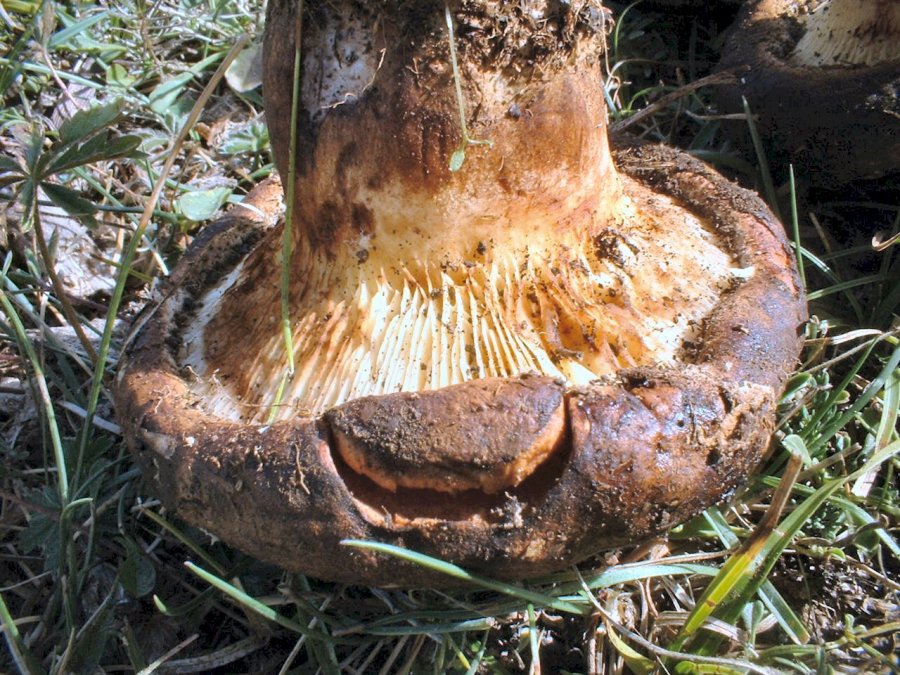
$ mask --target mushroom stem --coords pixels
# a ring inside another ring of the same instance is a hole
[[[458,78],[454,78],[443,2],[362,4],[345,0],[311,8],[304,31],[303,118],[296,132],[300,141],[295,203],[298,245],[309,257],[319,254],[356,263],[362,251],[380,259],[409,259],[411,251],[432,261],[445,256],[457,263],[488,238],[500,245],[521,244],[521,223],[581,207],[598,208],[621,195],[621,188],[609,160],[605,108],[601,87],[602,26],[563,3],[531,2],[525,15],[519,7],[492,9],[484,2],[454,2],[453,20],[457,23]],[[287,111],[284,87],[290,75],[272,67],[266,74],[267,110]],[[456,174],[450,171],[451,156],[467,134],[491,140],[492,147],[470,147],[465,170]],[[286,149],[291,130],[276,112],[271,135],[282,175],[287,175]],[[454,88],[458,85],[470,113],[462,123]],[[295,4],[274,4],[271,14],[296,11]],[[267,50],[292,49],[281,41],[268,40]],[[412,238],[410,224],[421,230]]]

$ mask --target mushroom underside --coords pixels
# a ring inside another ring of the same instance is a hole
[[[256,209],[236,209],[205,235],[178,267],[162,301],[139,318],[117,386],[117,408],[136,457],[153,489],[182,517],[256,557],[317,577],[379,585],[447,584],[446,578],[410,564],[340,545],[345,538],[376,539],[417,550],[501,577],[536,576],[583,560],[598,551],[656,535],[733,493],[764,454],[772,427],[775,401],[799,350],[798,328],[806,316],[792,255],[780,227],[760,200],[680,152],[618,139],[617,166],[643,189],[665,196],[707,224],[739,276],[714,282],[717,298],[681,337],[677,348],[659,362],[651,358],[576,384],[557,373],[513,372],[503,377],[477,377],[435,388],[350,398],[307,417],[297,410],[270,424],[223,418],[198,393],[197,373],[180,361],[189,324],[211,306],[202,300],[224,275],[235,272],[277,229],[280,189],[276,183],[263,186],[249,199]]]

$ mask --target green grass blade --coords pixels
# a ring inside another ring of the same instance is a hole
[[[358,540],[344,540],[341,544],[387,554],[463,581],[467,582],[544,607],[550,607],[563,612],[582,616],[588,611],[587,607],[583,607],[570,602],[507,583],[474,575],[454,564],[436,558],[388,544],[377,542]]]
[[[285,628],[310,639],[328,641],[334,641],[339,639],[296,622],[255,599],[247,593],[189,561],[184,563],[185,567],[209,584],[233,599],[241,606]],[[347,642],[346,638],[340,641]],[[353,643],[352,639],[349,643]]]
[[[793,165],[789,165],[789,172],[790,201],[791,219],[791,225],[797,263],[803,289],[807,287],[807,282],[804,261],[804,251],[801,243],[795,177]]]
[[[152,596],[154,604],[158,611],[164,615],[171,618],[189,617],[209,602],[210,597],[215,593],[216,589],[212,587],[207,587],[198,593],[192,598],[183,604],[177,607],[171,607],[156,594]]]
[[[296,17],[291,108],[291,130],[288,161],[288,175],[284,186],[286,211],[282,235],[282,244],[279,289],[280,295],[280,311],[284,346],[287,358],[287,369],[270,415],[272,421],[277,413],[284,387],[295,371],[295,359],[290,310],[290,274],[293,239],[293,227],[295,203],[298,122],[301,96],[302,67],[302,16],[304,9],[302,0],[296,6]]]
[[[205,565],[212,568],[215,573],[223,576],[226,572],[225,568],[221,565],[209,555],[198,545],[178,528],[160,515],[148,508],[141,510],[141,514],[148,518],[171,534],[183,545],[187,548],[195,555],[202,560]]]
[[[658,577],[699,575],[706,576],[715,576],[720,570],[713,566],[694,563],[683,563],[659,561],[620,565],[604,570],[594,577],[589,576],[585,578],[585,584],[591,590],[598,590],[636,581]]]
[[[633,675],[648,675],[654,671],[656,666],[655,662],[644,656],[629,646],[618,634],[611,622],[604,616],[604,622],[606,626],[606,634],[613,645],[626,664]]]
[[[482,638],[479,651],[472,660],[466,672],[466,675],[475,675],[478,671],[485,654],[488,642],[489,631],[485,631]]]
[[[527,611],[529,631],[529,646],[531,654],[531,672],[541,672],[540,659],[540,653],[537,621],[533,603],[527,603]]]
[[[496,622],[491,616],[463,621],[447,623],[431,623],[401,626],[365,627],[365,635],[386,636],[419,635],[421,634],[438,635],[488,630],[496,626]]]
[[[856,399],[852,406],[821,429],[815,429],[826,412],[824,408],[818,415],[813,417],[800,433],[805,439],[810,452],[814,457],[817,450],[824,446],[838,431],[846,426],[884,387],[900,365],[900,347],[897,347],[882,370]],[[829,408],[834,407],[842,394],[847,388],[877,344],[873,342],[844,379],[841,384],[832,394],[827,404]],[[814,441],[809,439],[811,435],[815,435]]]
[[[111,347],[116,318],[124,296],[125,288],[139,246],[150,223],[154,209],[166,184],[166,179],[178,157],[178,151],[198,120],[216,86],[223,77],[228,67],[247,42],[247,36],[242,36],[232,47],[194,105],[187,119],[172,144],[171,150],[157,179],[138,225],[121,255],[119,269],[108,307],[107,318],[99,347],[88,400],[86,421],[79,438],[76,466],[81,466],[92,427],[91,423],[98,406]]]
[[[858,469],[845,478],[845,480],[854,480],[874,469],[889,459],[900,453],[900,440],[897,440],[879,449]]]
[[[768,536],[760,550],[755,552],[752,559],[746,563],[750,573],[715,613],[716,618],[729,622],[734,622],[744,607],[752,598],[766,579],[779,558],[792,539],[828,499],[845,484],[847,479],[842,477],[825,483],[788,515]],[[722,638],[717,634],[703,633],[691,645],[691,651],[698,653],[713,653],[718,647]],[[695,630],[700,626],[693,624]],[[700,599],[698,606],[704,601]]]
[[[23,641],[17,626],[6,604],[2,593],[0,593],[0,617],[2,621],[4,637],[13,660],[20,672],[26,675],[38,675],[44,672]]]
[[[864,509],[839,493],[830,496],[828,502],[841,509],[846,513],[851,522],[861,527],[872,527],[879,522]],[[882,528],[875,529],[875,534],[900,562],[900,544],[886,531]],[[794,492],[807,497],[815,492],[814,488],[798,484],[793,487]],[[885,454],[896,454],[900,448],[891,448],[881,455],[886,460]],[[773,486],[773,480],[765,477],[762,481],[765,485]]]
[[[0,287],[0,302],[10,324],[13,328],[20,347],[26,360],[31,366],[33,374],[41,400],[41,404],[45,415],[57,470],[57,485],[61,504],[64,509],[69,501],[69,480],[66,459],[52,402],[41,362],[29,338],[18,314],[5,291]],[[5,287],[6,277],[6,271],[10,253],[4,268],[0,273],[0,285]]]
[[[759,165],[759,170],[762,182],[762,186],[766,201],[779,220],[782,220],[775,189],[774,184],[768,162],[761,138],[748,102],[746,98],[742,97],[742,103],[751,139],[757,158]]]
[[[759,597],[767,608],[777,620],[779,625],[795,644],[802,645],[809,641],[810,635],[806,627],[770,581],[766,580],[759,589]],[[729,547],[737,547],[740,542],[738,538],[731,530],[718,508],[712,507],[705,512],[704,516],[716,532],[723,544]]]
[[[751,537],[746,540],[740,550],[730,557],[699,599],[670,647],[673,651],[680,651],[700,629],[708,619],[714,617],[732,624],[738,618],[740,611],[736,613],[728,610],[738,606],[742,609],[755,593],[756,587],[751,592],[747,590],[763,559],[765,551],[771,540],[770,532],[781,535],[783,531],[774,530],[774,523],[790,494],[790,490],[801,467],[801,461],[793,455],[767,512]],[[695,653],[709,653],[705,650],[695,650]]]
[[[882,403],[882,412],[875,440],[875,448],[882,448],[886,446],[892,437],[898,433],[897,427],[898,415],[900,411],[900,370],[896,370],[888,374],[888,381],[885,385]]]
[[[109,11],[101,11],[75,22],[53,34],[48,41],[47,47],[52,50],[63,46],[73,37],[86,31],[91,27],[101,22],[109,16]]]
[[[807,299],[811,302],[838,293],[868,285],[885,281],[884,276],[880,273],[870,275],[856,278],[846,281],[837,283],[829,287],[807,293]]]

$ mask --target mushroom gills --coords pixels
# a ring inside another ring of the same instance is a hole
[[[900,60],[900,3],[895,0],[825,0],[801,19],[805,32],[798,42],[790,58],[794,65],[815,67],[838,66],[871,66]]]
[[[217,316],[221,326],[229,295],[244,292],[235,282],[237,274],[226,274],[200,297],[181,343],[180,364],[198,375],[190,386],[208,412],[222,418],[264,423],[276,405],[274,420],[320,413],[365,396],[439,389],[471,380],[536,373],[578,386],[631,366],[677,362],[683,345],[696,339],[702,321],[725,291],[753,273],[739,268],[719,242],[713,227],[667,197],[652,194],[635,183],[629,186],[614,223],[599,222],[580,240],[571,236],[559,246],[534,244],[511,250],[497,250],[490,241],[466,257],[436,261],[411,260],[389,267],[373,262],[338,265],[328,259],[311,263],[317,272],[303,274],[308,300],[296,310],[293,337],[297,370],[286,386],[280,402],[276,397],[288,361],[276,320],[259,327],[266,335],[247,335],[248,344],[263,344],[258,353],[214,359],[207,354],[207,317]],[[242,276],[252,276],[251,266],[265,264],[269,257],[257,255],[243,265]],[[309,286],[331,289],[322,296]]]

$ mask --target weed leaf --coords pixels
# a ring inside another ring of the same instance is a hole
[[[245,48],[234,60],[226,72],[225,78],[229,86],[238,93],[246,93],[260,86],[261,78],[262,46],[261,42],[256,42]]]
[[[22,169],[16,161],[9,157],[5,156],[0,156],[0,171],[6,172],[10,172],[21,173]]]
[[[163,82],[154,89],[149,98],[150,105],[150,109],[161,115],[167,113],[176,102],[180,98],[185,87],[194,77],[193,72],[185,72],[177,76]]]
[[[78,143],[64,148],[49,164],[47,168],[48,172],[58,173],[91,163],[132,156],[142,141],[141,137],[134,135],[127,135],[111,138],[107,133],[93,137],[83,143]]]
[[[456,172],[460,170],[465,160],[465,153],[464,149],[460,148],[453,152],[451,156],[449,164],[449,170],[452,172]]]
[[[35,125],[27,139],[23,140],[25,163],[29,171],[32,175],[36,174],[41,157],[45,138],[42,127]]]
[[[185,193],[177,199],[177,205],[180,212],[187,218],[196,222],[205,221],[215,216],[219,210],[226,202],[232,193],[231,189],[224,187],[217,187],[206,190],[198,190]]]
[[[77,191],[62,185],[48,182],[41,183],[42,190],[53,203],[64,210],[69,214],[73,216],[88,216],[96,213],[97,209],[94,204],[80,195]]]
[[[78,112],[61,124],[59,130],[59,140],[64,145],[83,141],[99,131],[112,125],[122,114],[124,105],[120,98],[111,103],[93,107]]]
[[[155,586],[156,574],[153,564],[143,553],[135,542],[129,538],[125,538],[122,542],[126,549],[127,555],[124,561],[119,565],[119,574],[121,583],[127,593],[134,598],[140,598],[152,592]]]
[[[98,666],[106,653],[107,642],[115,627],[115,614],[113,610],[115,605],[112,601],[112,595],[108,595],[100,607],[80,629],[76,637],[76,641],[68,662],[68,672],[89,673],[98,672]]]
[[[71,38],[84,34],[89,28],[105,20],[110,15],[109,11],[102,11],[91,15],[79,21],[73,23],[52,35],[48,42],[48,46],[51,50],[61,47],[65,47]]]
[[[802,460],[804,467],[812,466],[813,462],[805,443],[801,437],[795,434],[791,434],[782,439],[782,445],[794,455]]]
[[[126,67],[119,63],[115,63],[110,65],[106,72],[106,82],[111,86],[116,86],[124,88],[132,86],[136,83],[137,78],[129,73]]]

